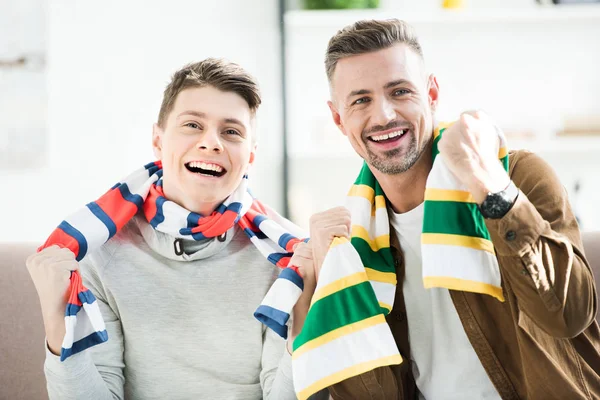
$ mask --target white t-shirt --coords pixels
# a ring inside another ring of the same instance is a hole
[[[429,400],[500,399],[499,394],[491,382],[467,337],[448,290],[440,288],[425,289],[423,285],[422,270],[421,242],[420,238],[422,230],[424,203],[410,211],[402,214],[397,214],[389,210],[391,225],[396,230],[405,259],[405,275],[403,290],[406,308],[413,372],[420,398]]]

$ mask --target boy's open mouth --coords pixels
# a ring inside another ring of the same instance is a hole
[[[211,163],[193,161],[185,164],[186,167],[190,172],[207,175],[215,177],[221,177],[227,172],[226,169],[219,165]]]

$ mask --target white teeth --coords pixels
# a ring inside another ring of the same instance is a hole
[[[189,163],[190,167],[195,168],[200,168],[206,170],[210,170],[218,172],[222,172],[223,168],[218,165],[215,164],[202,162],[193,161]]]
[[[381,141],[401,136],[406,133],[407,130],[398,130],[400,131],[396,131],[389,134],[385,134],[377,136],[372,136],[371,139],[375,141]]]

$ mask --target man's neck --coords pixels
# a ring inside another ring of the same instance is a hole
[[[417,161],[410,169],[400,174],[392,175],[385,174],[373,169],[373,173],[380,185],[395,213],[404,213],[417,207],[424,201],[424,197],[427,178],[432,168],[432,141],[430,141],[420,158]]]

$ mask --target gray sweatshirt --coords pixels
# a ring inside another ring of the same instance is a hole
[[[80,264],[84,284],[95,294],[107,328],[109,340],[60,362],[59,357],[47,351],[45,371],[50,399],[212,399],[295,399],[291,371],[291,357],[285,349],[285,341],[259,323],[252,315],[278,274],[278,269],[262,256],[242,231],[236,227],[229,230],[224,241],[214,239],[201,242],[185,241],[181,243],[184,254],[178,256],[173,237],[156,231],[141,216],[137,216],[100,249],[87,256]]]

